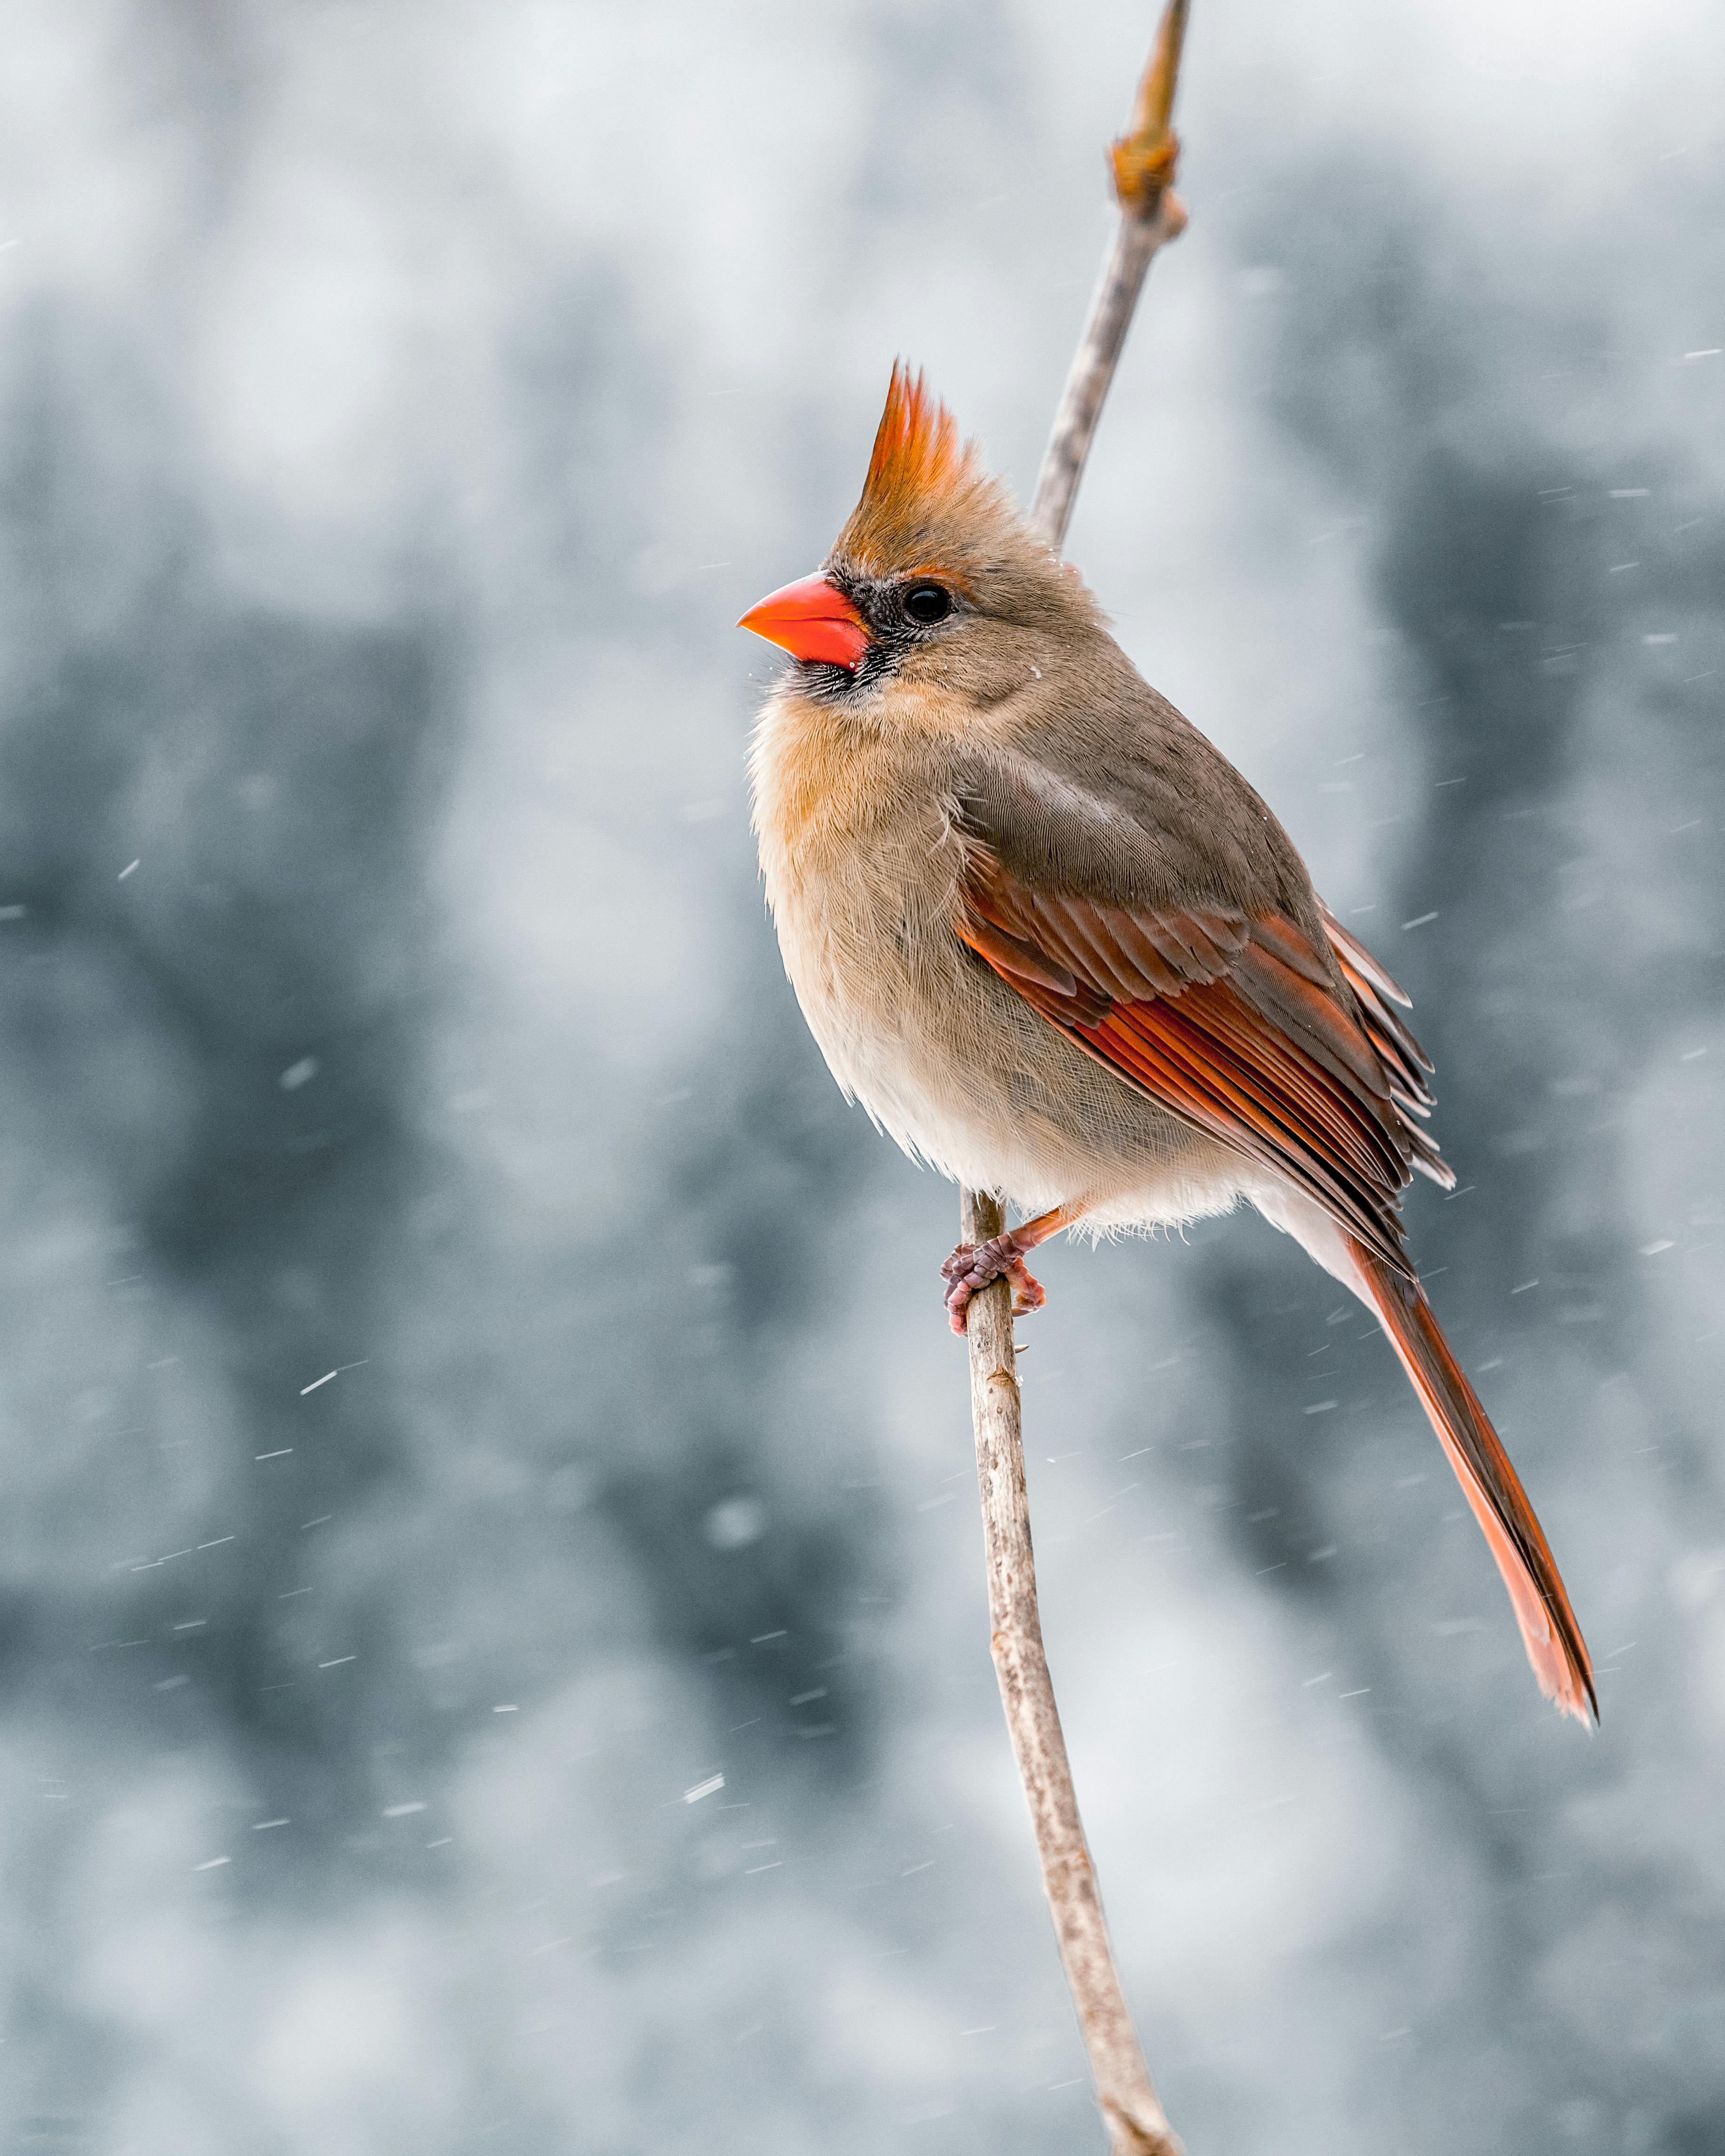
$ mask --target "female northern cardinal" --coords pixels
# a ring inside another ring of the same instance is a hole
[[[762,865],[788,971],[809,1024],[840,1086],[909,1152],[1033,1216],[988,1244],[957,1248],[943,1269],[954,1329],[978,1287],[1009,1275],[1019,1312],[1042,1303],[1025,1255],[1070,1224],[1140,1226],[1222,1212],[1245,1197],[1377,1312],[1423,1404],[1501,1569],[1541,1689],[1579,1720],[1598,1712],[1588,1654],[1552,1553],[1512,1466],[1440,1329],[1404,1252],[1399,1199],[1415,1168],[1448,1188],[1455,1180],[1425,1131],[1430,1065],[1397,1011],[1409,998],[1318,899],[1296,849],[1246,780],[1132,667],[1081,581],[1033,532],[922,382],[896,367],[860,501],[819,573],[771,594],[742,621],[798,662],[768,696],[751,758]]]

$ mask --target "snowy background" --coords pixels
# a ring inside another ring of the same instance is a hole
[[[0,83],[0,1906],[5,2149],[138,2156],[1050,2155],[1101,2147],[988,1665],[963,1359],[938,1308],[955,1202],[841,1105],[797,1018],[761,908],[740,773],[768,652],[731,626],[746,603],[815,564],[855,498],[893,356],[911,357],[1025,490],[1107,231],[1102,146],[1122,121],[1153,11],[1116,0],[633,5],[534,0],[13,0]],[[1199,1],[1182,105],[1191,232],[1156,265],[1070,542],[1132,654],[1277,805],[1329,898],[1415,993],[1461,1190],[1412,1195],[1415,1250],[1543,1514],[1599,1663],[1604,1727],[1591,1740],[1542,1706],[1487,1556],[1387,1351],[1330,1282],[1251,1217],[1166,1243],[1050,1253],[1025,1393],[1048,1640],[1127,1986],[1169,2107],[1196,2156],[1701,2156],[1725,2146],[1725,1522],[1721,1468],[1725,1023],[1725,169],[1716,8]]]

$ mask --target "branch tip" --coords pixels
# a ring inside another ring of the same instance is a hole
[[[1110,154],[1116,194],[1122,208],[1147,219],[1154,216],[1175,175],[1180,144],[1171,122],[1190,0],[1168,0],[1152,53],[1138,86],[1129,132],[1111,144]]]

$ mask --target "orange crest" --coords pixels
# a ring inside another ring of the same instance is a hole
[[[921,372],[913,379],[903,362],[894,366],[886,403],[874,443],[862,501],[888,511],[901,506],[922,506],[931,495],[947,492],[965,474],[968,458],[959,444],[956,424],[946,407],[931,394]]]
[[[961,444],[952,413],[929,391],[920,372],[915,377],[901,361],[895,363],[886,403],[874,444],[862,495],[839,542],[839,550],[880,567],[901,565],[902,550],[927,529],[930,518],[983,479],[970,446]]]

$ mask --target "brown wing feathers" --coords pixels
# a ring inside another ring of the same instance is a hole
[[[1343,1005],[1322,959],[1295,922],[1276,915],[1253,916],[1221,907],[1160,912],[1034,889],[1010,874],[990,850],[976,851],[958,931],[973,948],[1068,1036],[1181,1116],[1303,1187],[1389,1265],[1405,1271],[1396,1202],[1412,1166],[1435,1158],[1429,1138],[1402,1113],[1399,1091],[1418,1112],[1423,1089],[1414,1046],[1400,1044],[1370,979],[1373,1005],[1358,1018]],[[1391,1062],[1377,1046],[1380,1030],[1395,1052]]]
[[[1368,952],[1323,907],[1323,924],[1339,965],[1358,1006],[1364,1028],[1384,1070],[1392,1098],[1404,1116],[1420,1119],[1406,1125],[1414,1147],[1410,1164],[1445,1189],[1454,1188],[1455,1178],[1427,1133],[1420,1127],[1435,1105],[1427,1081],[1433,1065],[1393,1006],[1409,1007],[1410,1000]]]
[[[1230,1024],[1245,1009],[1224,984],[1155,1006],[1119,1006],[1101,1029],[1081,1029],[1086,1044],[1143,1083],[1164,1102],[1265,1166],[1300,1184],[1390,1265],[1403,1266],[1399,1227],[1389,1203],[1394,1187],[1347,1103],[1322,1085],[1320,1075],[1284,1044],[1281,1054],[1260,1023]]]

